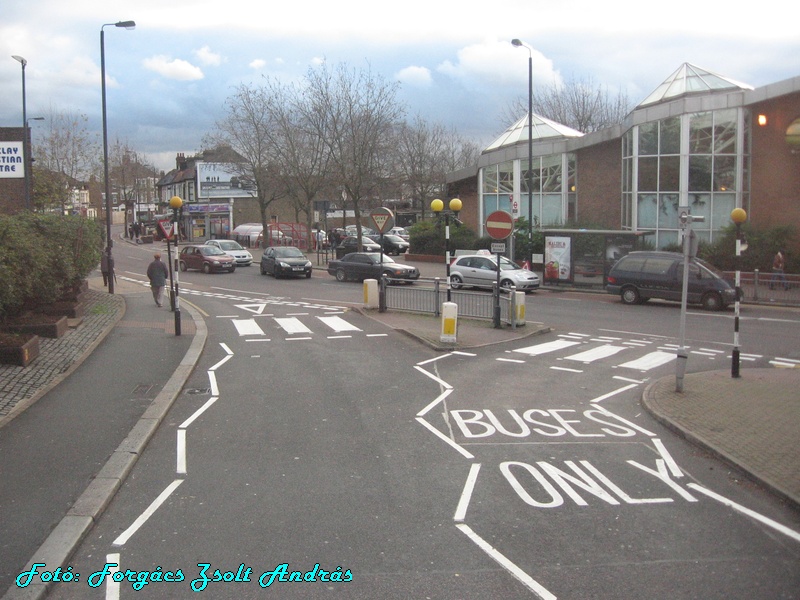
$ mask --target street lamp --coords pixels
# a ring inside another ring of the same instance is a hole
[[[529,268],[532,269],[533,261],[533,215],[532,211],[533,203],[533,187],[532,142],[533,114],[532,110],[533,90],[532,48],[520,40],[515,38],[511,42],[514,47],[523,47],[528,50],[529,54],[528,69],[528,168],[526,178],[526,183],[528,190],[528,227],[529,249]]]
[[[12,55],[12,58],[21,64],[22,78],[22,97],[23,119],[23,157],[24,183],[25,203],[24,207],[27,211],[31,209],[31,200],[29,164],[29,158],[30,152],[28,130],[26,107],[26,82],[25,71],[27,63],[26,59],[17,55]]]
[[[450,230],[449,226],[451,213],[457,221],[458,212],[462,209],[463,204],[460,199],[454,198],[449,201],[448,206],[448,210],[444,210],[444,204],[442,200],[438,199],[434,199],[430,205],[432,211],[438,215],[441,213],[445,215],[445,251],[446,273],[447,281],[446,285],[447,301],[451,302],[450,267],[450,247],[449,243],[450,237]]]
[[[740,373],[739,325],[740,307],[740,260],[741,252],[746,249],[747,245],[743,241],[741,227],[747,218],[747,214],[745,210],[741,208],[734,208],[730,216],[736,227],[736,248],[735,293],[736,291],[735,302],[734,337],[732,356],[731,374],[732,378],[740,378]]]
[[[175,248],[176,260],[178,256],[179,225],[178,220],[179,211],[183,204],[183,200],[178,196],[173,196],[169,201],[169,206],[173,210],[172,227],[172,231],[171,235],[167,237],[168,259],[170,263],[170,274],[173,274],[173,263],[170,251],[170,238],[175,236]],[[172,292],[172,303],[174,310],[174,320],[175,336],[181,336],[181,318],[179,300],[179,268],[174,268],[174,280],[171,284]]]
[[[106,227],[107,245],[106,250],[108,261],[108,292],[114,294],[114,264],[111,251],[112,245],[111,233],[112,215],[112,207],[109,174],[108,147],[106,101],[105,53],[104,48],[104,27],[112,26],[130,29],[135,29],[135,21],[121,21],[116,23],[104,24],[101,28],[100,38],[101,60],[101,81],[102,115],[102,126],[104,161],[104,182],[106,198]]]

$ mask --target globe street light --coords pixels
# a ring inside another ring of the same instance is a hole
[[[104,182],[106,198],[106,238],[107,245],[106,250],[108,262],[108,292],[114,294],[114,264],[111,251],[112,245],[111,233],[112,217],[112,209],[109,173],[108,148],[106,99],[106,86],[104,40],[104,27],[112,26],[130,29],[135,29],[135,21],[121,21],[102,25],[100,34],[101,64],[102,129],[103,141],[104,163]]]
[[[17,55],[12,55],[12,58],[21,64],[22,76],[22,88],[23,128],[23,149],[24,201],[24,207],[27,211],[31,209],[31,191],[29,167],[29,156],[30,152],[28,140],[29,140],[27,124],[26,103],[26,82],[25,71],[27,63],[26,59]]]
[[[533,81],[532,58],[532,48],[520,40],[515,38],[511,42],[514,47],[523,47],[528,50],[529,54],[528,69],[528,168],[526,178],[526,183],[528,190],[528,227],[529,249],[529,268],[532,269],[533,261],[533,216],[532,212],[533,200],[533,194],[532,133],[533,122],[532,103],[533,96],[532,85]]]

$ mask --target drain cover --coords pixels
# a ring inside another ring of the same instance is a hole
[[[187,394],[200,395],[208,395],[212,392],[210,388],[190,388],[185,390],[186,395]]]

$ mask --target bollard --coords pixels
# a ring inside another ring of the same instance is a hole
[[[379,298],[378,281],[375,279],[365,279],[363,283],[364,299],[364,308],[369,309],[375,309],[379,307]]]
[[[514,327],[526,325],[526,296],[524,292],[516,291],[514,294],[514,307],[515,311],[514,316]]]
[[[457,320],[458,308],[456,303],[450,302],[444,302],[442,305],[442,323],[440,341],[444,343],[457,343]]]

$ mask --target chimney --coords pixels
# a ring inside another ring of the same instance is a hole
[[[184,153],[177,153],[176,160],[176,169],[180,171],[187,169],[187,162]]]

